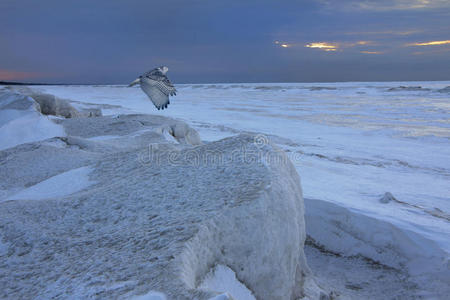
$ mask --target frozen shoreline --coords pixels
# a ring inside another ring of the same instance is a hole
[[[450,228],[447,216],[450,210],[448,181],[450,166],[446,159],[449,155],[449,123],[445,116],[450,110],[446,95],[438,92],[450,82],[436,83],[418,83],[431,91],[387,91],[405,83],[324,84],[315,89],[286,84],[262,85],[222,85],[182,86],[170,110],[165,111],[165,115],[186,120],[199,131],[201,138],[211,141],[243,132],[262,132],[287,152],[301,176],[305,197],[320,201],[306,203],[306,219],[319,222],[307,228],[307,233],[326,248],[346,256],[362,255],[386,265],[409,272],[424,291],[424,296],[433,296],[432,292],[445,295],[445,280],[449,278]],[[73,100],[72,105],[84,108],[101,108],[104,114],[137,113],[159,114],[138,90],[119,87],[49,87],[38,88],[66,99]],[[385,192],[391,192],[403,203],[381,203],[379,200]],[[334,229],[337,237],[326,235]],[[387,231],[399,234],[383,235]],[[336,216],[332,211],[340,211]],[[428,286],[432,281],[436,286]]]

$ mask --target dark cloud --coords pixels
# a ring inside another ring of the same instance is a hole
[[[0,74],[7,75],[20,74],[23,81],[26,74],[30,74],[29,81],[93,83],[125,83],[133,79],[137,74],[157,65],[168,65],[174,82],[244,82],[385,80],[449,80],[450,75],[446,66],[450,65],[450,45],[427,46],[417,49],[405,45],[420,42],[449,39],[450,22],[448,1],[380,1],[377,10],[376,1],[340,1],[340,9],[330,9],[336,2],[316,0],[296,1],[279,0],[245,1],[180,0],[154,1],[68,0],[64,1],[48,0],[1,0],[0,5]],[[314,42],[337,43],[339,51],[327,52],[304,46]],[[284,48],[273,42],[277,40],[290,45]],[[360,45],[357,41],[370,41],[370,44]],[[409,3],[415,7],[405,7]]]

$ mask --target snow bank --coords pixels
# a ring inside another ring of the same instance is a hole
[[[65,136],[63,128],[54,123],[45,116],[41,115],[39,105],[30,97],[20,94],[11,92],[4,89],[0,89],[0,150],[6,149],[20,144],[37,141],[57,136]]]
[[[436,236],[428,235],[424,228],[420,231],[411,224],[398,219],[394,221],[390,220],[384,220],[378,216],[371,216],[366,212],[338,205],[325,201],[314,199],[305,199],[307,232],[314,242],[328,250],[346,256],[362,256],[371,259],[384,265],[400,270],[406,270],[411,276],[411,280],[415,281],[424,290],[428,292],[427,297],[441,297],[450,293],[449,283],[450,273],[450,258],[448,250],[436,241]]]
[[[15,191],[13,198],[24,199],[0,202],[0,235],[1,239],[0,298],[130,298],[141,295],[145,299],[190,299],[207,299],[227,295],[236,299],[234,286],[228,291],[212,285],[201,287],[214,265],[223,265],[234,271],[236,280],[244,285],[257,299],[291,299],[320,290],[313,284],[304,289],[303,283],[313,281],[303,251],[305,236],[303,200],[298,174],[286,155],[272,144],[257,143],[253,135],[243,135],[195,147],[196,139],[184,138],[194,129],[168,118],[144,115],[116,116],[57,120],[68,136],[23,145],[0,152],[0,161],[6,172],[0,172],[0,190]],[[172,128],[174,138],[182,137],[178,143],[169,143],[159,129]],[[113,139],[91,138],[111,135]]]

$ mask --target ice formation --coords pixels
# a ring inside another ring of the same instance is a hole
[[[222,265],[233,270],[237,279],[259,299],[291,299],[305,295],[303,283],[312,279],[303,250],[305,235],[303,199],[298,173],[284,152],[269,142],[262,144],[255,141],[255,135],[242,135],[199,146],[195,131],[187,125],[164,117],[145,115],[122,115],[104,117],[60,119],[57,126],[63,126],[66,136],[20,145],[0,152],[0,164],[12,173],[1,172],[1,189],[11,195],[0,204],[0,233],[1,243],[0,298],[65,297],[87,298],[96,297],[106,298],[142,296],[146,299],[192,299],[209,299],[227,292],[232,298],[235,291],[201,287],[214,265]],[[171,128],[174,138],[181,138],[178,143],[167,142],[160,128]],[[113,137],[109,139],[91,139],[106,134]],[[312,284],[316,295],[321,290]],[[31,270],[34,276],[24,276]]]

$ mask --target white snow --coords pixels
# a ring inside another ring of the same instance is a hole
[[[95,183],[89,179],[89,175],[93,168],[88,166],[75,169],[59,174],[21,191],[7,198],[6,200],[11,200],[32,199],[36,200],[66,196],[84,189]]]
[[[0,90],[0,150],[10,148],[24,143],[33,142],[57,136],[66,136],[62,126],[58,125],[51,121],[48,117],[41,114],[36,110],[35,102],[31,98],[18,94],[5,92]]]
[[[420,274],[432,272],[448,272],[448,265],[447,249],[443,248],[442,241],[433,240],[434,236],[430,235],[425,224],[419,224],[414,221],[414,214],[409,214],[411,221],[406,223],[405,218],[394,219],[394,215],[387,215],[383,220],[376,215],[372,216],[358,210],[350,208],[346,208],[316,199],[305,199],[305,205],[308,212],[306,221],[309,232],[319,244],[324,245],[327,249],[352,256],[360,255],[371,258],[388,266],[400,269],[405,266],[411,274]],[[400,208],[394,205],[390,207],[394,213]],[[441,222],[441,227],[445,228],[445,221]]]
[[[104,114],[133,113],[159,114],[186,120],[200,133],[202,139],[215,140],[244,131],[260,132],[288,138],[292,144],[279,144],[285,149],[301,174],[305,197],[324,200],[360,209],[367,212],[384,215],[388,207],[380,208],[379,199],[387,192],[392,193],[398,200],[430,209],[437,208],[448,213],[450,209],[448,177],[450,173],[450,128],[448,117],[450,111],[449,94],[437,92],[450,84],[445,82],[399,82],[247,84],[185,85],[177,85],[180,94],[174,98],[167,110],[157,112],[140,89],[117,86],[92,87],[88,86],[43,86],[44,91],[66,98],[88,103],[117,106],[103,110]],[[420,86],[431,90],[388,92],[390,88],[401,86]],[[333,89],[317,90],[319,86]]]
[[[6,149],[20,144],[37,141],[57,136],[64,136],[65,134],[62,127],[52,122],[45,116],[41,115],[37,112],[11,110],[0,112],[0,120],[6,114],[15,115],[15,118],[0,127],[0,150]]]
[[[217,265],[208,273],[198,288],[208,291],[224,293],[231,295],[232,299],[247,300],[254,300],[256,299],[249,289],[244,285],[236,278],[236,274],[229,267],[222,265]],[[219,295],[212,299],[221,299],[222,296],[225,300],[226,295]]]

